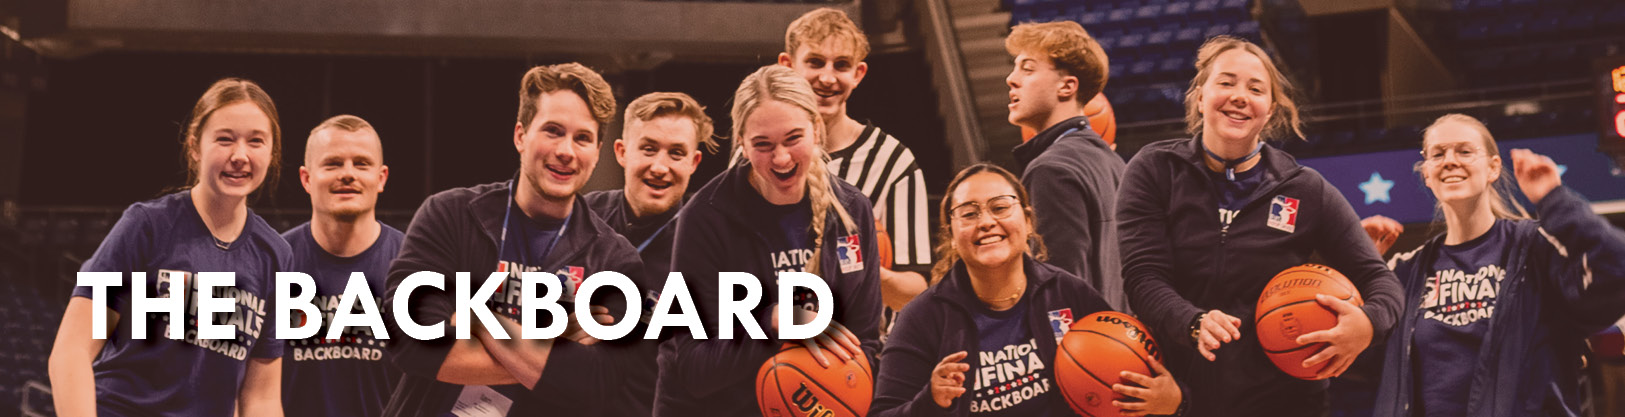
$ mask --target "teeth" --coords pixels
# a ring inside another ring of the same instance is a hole
[[[999,236],[991,236],[980,239],[977,242],[978,245],[983,245],[995,243],[1003,241],[1006,238],[1003,236]]]

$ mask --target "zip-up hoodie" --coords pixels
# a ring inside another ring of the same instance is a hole
[[[470,272],[474,288],[497,269],[499,240],[509,199],[507,181],[439,192],[426,199],[415,214],[397,258],[391,265],[384,308],[389,332],[396,336],[387,346],[394,364],[406,373],[386,407],[385,416],[439,416],[450,410],[464,387],[435,380],[455,339],[455,329],[449,319],[455,309],[456,272]],[[634,356],[638,350],[626,346],[640,341],[641,331],[620,340],[587,346],[556,338],[544,371],[528,397],[515,399],[509,415],[531,415],[544,412],[578,415],[636,415],[636,404],[623,399],[626,375],[639,373],[638,367],[653,367],[652,361]],[[642,288],[652,287],[641,278],[643,270],[633,247],[589,211],[583,200],[577,197],[564,234],[540,265],[545,272],[579,266],[583,279],[599,271],[616,271],[626,275]],[[420,341],[406,336],[396,324],[396,315],[407,313],[393,310],[398,287],[408,275],[421,271],[434,271],[446,275],[445,292],[428,286],[415,289],[408,303],[411,319],[420,324],[446,323],[444,338]],[[593,302],[608,307],[617,319],[625,313],[624,302],[618,291],[608,290],[594,294],[609,302]],[[652,369],[640,372],[653,375]]]
[[[1222,226],[1216,191],[1197,138],[1157,142],[1142,149],[1128,164],[1118,203],[1125,283],[1132,306],[1161,342],[1171,372],[1189,386],[1194,398],[1187,409],[1190,416],[1321,415],[1327,410],[1326,381],[1302,381],[1282,372],[1267,359],[1257,339],[1253,322],[1256,303],[1266,283],[1280,271],[1315,260],[1340,271],[1357,286],[1365,302],[1362,308],[1373,326],[1372,346],[1379,346],[1399,312],[1400,285],[1373,248],[1354,211],[1339,192],[1314,170],[1300,165],[1289,155],[1270,146],[1263,147],[1262,160],[1252,169],[1263,169],[1261,183],[1226,227]],[[1201,357],[1189,335],[1195,317],[1214,308],[1241,319],[1241,338],[1219,347],[1215,363]]]
[[[970,412],[968,401],[972,393],[968,392],[953,401],[949,408],[941,408],[934,402],[929,385],[932,371],[945,356],[962,350],[969,353],[964,361],[974,370],[980,368],[979,333],[974,317],[982,302],[975,295],[963,262],[959,261],[940,283],[924,292],[903,310],[885,348],[885,357],[876,380],[876,394],[868,415],[877,417],[969,416]],[[1038,346],[1038,355],[1048,369],[1054,369],[1057,345],[1048,312],[1069,309],[1072,317],[1079,319],[1095,312],[1111,310],[1109,306],[1095,290],[1068,272],[1025,256],[1023,260],[1029,289],[1024,297],[1026,322]],[[1071,415],[1072,411],[1058,392],[1051,397],[1051,415]]]
[[[1125,163],[1089,125],[1087,117],[1078,116],[1049,127],[1012,151],[1021,167],[1021,183],[1030,193],[1038,227],[1049,250],[1049,263],[1085,280],[1119,311],[1129,311],[1128,299],[1124,292],[1121,264],[1119,257],[1116,203],[1118,196],[1117,188],[1123,177]]]
[[[1507,275],[1501,282],[1487,332],[1473,368],[1465,414],[1475,416],[1579,416],[1581,361],[1586,350],[1585,337],[1611,325],[1624,313],[1625,309],[1625,234],[1594,214],[1584,199],[1566,187],[1558,187],[1538,203],[1539,220],[1511,221],[1512,237],[1503,250]],[[1403,313],[1386,347],[1374,416],[1410,416],[1418,379],[1412,362],[1413,330],[1420,315],[1424,286],[1444,239],[1441,234],[1414,250],[1393,256],[1389,264],[1400,277],[1407,293]]]
[[[719,272],[743,272],[752,274],[762,283],[759,303],[750,313],[769,338],[777,338],[769,319],[779,294],[766,238],[749,219],[747,198],[761,198],[748,182],[751,165],[745,161],[725,171],[701,188],[690,200],[678,218],[672,270],[683,273],[706,328],[708,340],[694,340],[688,332],[679,332],[673,339],[660,345],[655,416],[758,416],[753,380],[762,364],[776,352],[782,341],[750,339],[741,326],[734,323],[734,340],[716,340]],[[847,236],[835,211],[827,211],[820,258],[822,275],[835,298],[823,305],[834,308],[832,320],[845,326],[859,337],[863,351],[873,366],[879,345],[878,331],[881,303],[875,240],[870,202],[857,189],[830,175],[832,193],[856,222],[861,269],[843,274],[837,246],[845,244]],[[730,299],[743,299],[742,294],[731,294]]]

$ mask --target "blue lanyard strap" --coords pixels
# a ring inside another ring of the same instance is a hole
[[[675,216],[665,223],[641,243],[637,246],[637,250],[640,254],[665,230],[676,220]]]
[[[1219,161],[1224,167],[1227,180],[1231,181],[1235,181],[1235,169],[1238,165],[1247,161],[1260,154],[1263,147],[1263,142],[1258,142],[1253,151],[1247,155],[1233,160],[1228,160],[1207,149],[1204,144],[1198,143],[1207,155]]]

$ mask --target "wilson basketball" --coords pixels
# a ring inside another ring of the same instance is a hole
[[[1301,366],[1302,362],[1325,347],[1325,343],[1303,345],[1296,342],[1296,338],[1304,334],[1332,328],[1338,323],[1336,313],[1318,303],[1314,297],[1318,294],[1326,294],[1349,302],[1357,306],[1364,304],[1355,286],[1341,273],[1323,265],[1306,264],[1287,269],[1276,276],[1267,284],[1259,299],[1255,315],[1256,333],[1266,354],[1277,367],[1288,374],[1301,379],[1311,379],[1331,362],[1323,362],[1311,368]]]
[[[831,364],[829,368],[821,367],[805,347],[798,343],[785,343],[778,353],[763,364],[756,379],[756,400],[764,417],[798,417],[802,416],[835,417],[864,416],[869,409],[873,395],[873,375],[866,357],[860,354],[843,364],[834,354],[825,353]]]
[[[1116,130],[1115,115],[1112,107],[1104,93],[1099,93],[1084,106],[1084,114],[1088,117],[1091,128],[1109,145],[1115,143],[1115,134]]]
[[[1131,316],[1122,313],[1109,311],[1091,314],[1073,323],[1059,345],[1054,363],[1054,374],[1061,393],[1071,408],[1080,415],[1094,417],[1119,416],[1118,409],[1110,404],[1114,400],[1129,399],[1112,391],[1110,386],[1124,382],[1118,375],[1125,370],[1152,376],[1150,361],[1162,362],[1160,351],[1143,324]]]

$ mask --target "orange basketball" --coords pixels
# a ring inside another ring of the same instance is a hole
[[[894,266],[893,247],[893,242],[886,228],[883,219],[876,218],[875,223],[875,228],[878,260],[882,268],[890,269]]]
[[[870,406],[873,395],[873,375],[866,357],[860,354],[843,364],[833,355],[825,352],[831,363],[829,368],[821,367],[805,347],[798,343],[785,343],[775,356],[765,362],[758,373],[755,394],[762,415],[766,417],[844,417],[865,416]]]
[[[1054,364],[1054,374],[1063,396],[1072,409],[1080,415],[1094,417],[1119,416],[1118,410],[1110,401],[1128,399],[1111,391],[1111,385],[1125,382],[1119,376],[1121,371],[1131,371],[1149,376],[1153,375],[1150,361],[1162,362],[1160,351],[1144,325],[1131,316],[1117,312],[1108,311],[1091,314],[1073,323],[1061,341]]]
[[[1110,145],[1115,143],[1115,132],[1117,128],[1113,109],[1104,93],[1099,93],[1084,106],[1084,113],[1088,117],[1091,128],[1102,137],[1105,142]]]
[[[1318,294],[1326,294],[1349,302],[1357,306],[1364,304],[1355,286],[1341,273],[1323,265],[1306,264],[1287,269],[1274,277],[1266,286],[1258,301],[1255,317],[1258,338],[1266,354],[1277,367],[1288,374],[1301,379],[1311,379],[1331,362],[1323,362],[1311,368],[1301,366],[1302,362],[1325,347],[1325,343],[1303,345],[1296,342],[1296,338],[1304,334],[1332,328],[1338,323],[1336,313],[1318,303],[1314,297]]]

